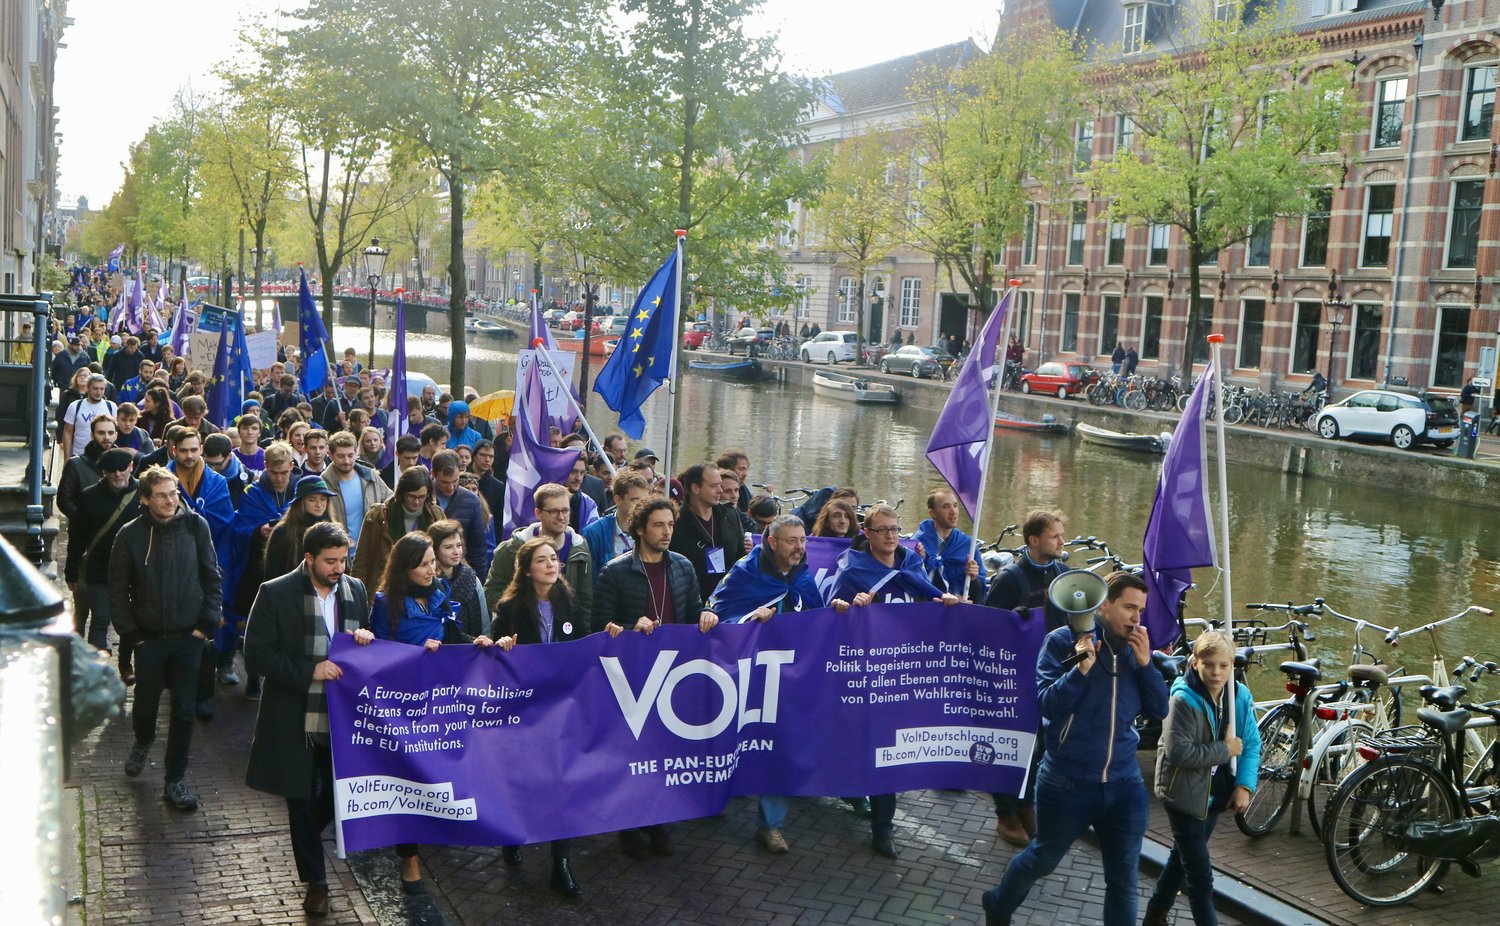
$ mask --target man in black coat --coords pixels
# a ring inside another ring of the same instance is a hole
[[[136,454],[127,448],[113,448],[99,453],[97,461],[100,477],[94,484],[82,490],[74,510],[69,516],[69,538],[64,569],[65,580],[70,588],[81,589],[90,620],[86,639],[99,650],[106,650],[110,618],[108,591],[108,567],[114,538],[122,527],[140,515],[139,497],[132,469]],[[121,677],[133,682],[133,668],[129,650],[123,639],[119,660]]]
[[[719,505],[720,466],[709,463],[698,463],[687,468],[678,478],[686,495],[670,549],[686,557],[697,574],[702,600],[708,600],[724,576],[737,560],[746,553],[745,538],[738,515],[728,506]]]
[[[366,589],[359,580],[345,575],[350,543],[342,527],[329,521],[312,525],[302,539],[303,561],[293,572],[262,585],[253,604],[245,634],[246,672],[265,677],[246,777],[248,787],[286,798],[291,839],[299,879],[307,885],[303,906],[306,913],[319,917],[328,913],[328,887],[320,833],[334,820],[332,763],[324,686],[341,678],[341,668],[327,657],[332,636],[349,632],[361,646],[375,638],[368,628],[369,610]]]

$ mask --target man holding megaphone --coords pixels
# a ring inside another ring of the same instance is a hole
[[[1165,681],[1152,664],[1149,636],[1141,621],[1147,598],[1145,581],[1133,574],[1117,571],[1103,581],[1087,573],[1068,573],[1048,595],[1064,602],[1070,625],[1049,632],[1038,660],[1038,707],[1043,719],[1045,751],[1035,786],[1036,832],[1028,846],[1011,860],[999,885],[982,896],[987,926],[1007,924],[1037,880],[1051,873],[1084,830],[1093,827],[1099,839],[1106,882],[1104,926],[1132,926],[1136,923],[1138,863],[1148,812],[1147,794],[1136,757],[1138,738],[1133,722],[1138,715],[1161,720],[1167,713],[1169,693]]]

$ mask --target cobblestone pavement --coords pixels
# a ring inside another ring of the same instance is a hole
[[[794,799],[786,830],[793,851],[772,857],[756,848],[754,799],[736,799],[720,817],[674,824],[675,857],[640,863],[623,856],[613,836],[575,840],[575,869],[586,893],[579,902],[562,901],[548,889],[549,858],[545,847],[529,847],[519,870],[502,865],[497,848],[424,847],[429,897],[405,898],[395,888],[397,865],[391,852],[356,853],[347,864],[332,859],[334,844],[327,839],[333,910],[327,924],[610,924],[895,924],[980,923],[979,894],[997,881],[1013,850],[997,842],[987,795],[934,791],[903,794],[897,820],[898,861],[885,860],[870,852],[868,825],[837,800]],[[123,775],[123,762],[132,740],[127,717],[117,718],[76,748],[69,800],[79,807],[81,864],[69,892],[83,895],[73,921],[93,924],[285,924],[305,922],[281,801],[242,785],[255,708],[237,688],[219,687],[216,719],[196,726],[188,778],[202,802],[197,813],[180,814],[161,800],[166,711],[148,769],[136,780]],[[1039,884],[1017,924],[1084,924],[1100,922],[1103,881],[1097,850],[1080,843],[1056,874]],[[1184,903],[1179,903],[1178,922],[1190,922]],[[1142,875],[1143,898],[1152,878]]]

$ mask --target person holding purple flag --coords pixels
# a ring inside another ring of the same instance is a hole
[[[533,363],[526,370],[523,395],[517,397],[516,426],[507,467],[505,506],[500,535],[508,539],[514,531],[535,522],[534,493],[543,484],[565,484],[578,456],[578,450],[551,447],[545,428],[546,399],[538,365]]]
[[[830,602],[847,601],[855,607],[879,603],[939,600],[946,605],[957,604],[961,599],[956,595],[944,592],[931,583],[926,576],[923,557],[900,545],[899,514],[890,506],[876,503],[866,513],[862,532],[868,543],[868,552],[850,548],[840,559],[829,596]],[[872,847],[877,854],[893,859],[898,857],[893,838],[897,799],[895,794],[870,795]]]
[[[1079,634],[1067,626],[1048,633],[1037,663],[1038,704],[1043,720],[1045,751],[1036,783],[1036,833],[1026,848],[1012,858],[999,885],[981,897],[987,926],[1008,924],[1036,881],[1052,873],[1082,832],[1092,827],[1099,840],[1106,882],[1103,916],[1104,926],[1136,926],[1138,865],[1148,814],[1147,794],[1136,757],[1139,738],[1133,723],[1138,715],[1159,721],[1167,715],[1168,692],[1164,679],[1152,663],[1149,632],[1141,622],[1146,605],[1147,586],[1138,575],[1117,571],[1106,578],[1107,591],[1091,632]]]

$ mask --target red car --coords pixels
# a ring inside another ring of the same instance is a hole
[[[696,350],[701,348],[705,342],[709,340],[712,334],[712,327],[710,323],[704,322],[691,323],[684,335],[684,345],[687,349]]]
[[[1054,394],[1061,399],[1082,393],[1089,367],[1082,364],[1055,362],[1041,364],[1035,371],[1024,374],[1021,378],[1021,391],[1028,394],[1035,393]]]

